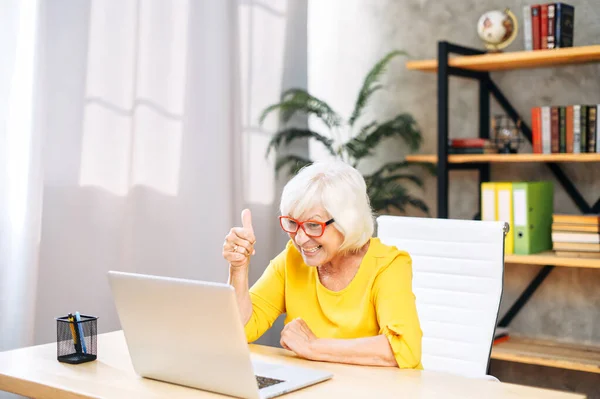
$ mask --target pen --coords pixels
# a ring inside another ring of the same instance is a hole
[[[79,337],[78,330],[74,328],[75,321],[74,316],[70,313],[69,312],[68,317],[70,324],[71,329],[73,336],[75,347],[75,349],[77,353],[81,353],[81,346],[79,342]]]
[[[80,339],[83,353],[87,353],[86,343],[85,341],[85,337],[81,323],[81,320],[80,313],[76,311],[75,316],[75,317],[77,324]]]
[[[77,341],[74,327],[73,322],[73,317],[71,313],[69,313],[67,317],[69,322],[69,326],[71,331],[72,337],[75,347],[76,349],[77,347]]]

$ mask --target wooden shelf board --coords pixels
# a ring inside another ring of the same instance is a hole
[[[600,259],[577,257],[564,257],[555,255],[553,251],[547,251],[538,254],[528,255],[517,255],[513,254],[505,256],[505,263],[510,264],[546,265],[551,265],[565,267],[598,268],[600,268]]]
[[[467,56],[458,56],[449,58],[449,66],[478,71],[489,71],[515,69],[547,67],[561,65],[576,64],[600,61],[600,45],[591,45],[565,48],[543,50],[508,52]],[[436,72],[438,67],[437,59],[425,60],[410,61],[405,64],[408,70],[418,70],[428,72]]]
[[[509,340],[492,346],[492,351],[491,358],[493,359],[538,365],[596,373],[600,373],[600,346],[587,346],[561,343],[549,340],[541,340],[514,336],[510,336]]]
[[[464,163],[482,163],[486,162],[499,163],[513,163],[536,162],[600,162],[600,153],[585,153],[575,154],[567,153],[541,154],[524,153],[520,154],[452,154],[448,155],[448,159],[449,163],[459,164]],[[437,163],[437,155],[433,154],[415,154],[406,156],[406,161],[411,162]]]

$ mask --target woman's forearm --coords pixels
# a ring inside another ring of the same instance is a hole
[[[384,366],[398,366],[387,337],[383,335],[377,335],[379,336],[351,339],[316,339],[311,344],[312,360],[345,363],[361,365]]]
[[[248,272],[248,267],[236,268],[230,266],[228,283],[234,287],[241,319],[244,326],[248,322],[252,314],[252,304],[249,293]]]

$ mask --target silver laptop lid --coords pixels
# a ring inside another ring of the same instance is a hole
[[[141,376],[239,397],[259,397],[258,389],[242,324],[237,306],[234,289],[231,285],[110,271],[109,279],[116,307],[135,371]]]

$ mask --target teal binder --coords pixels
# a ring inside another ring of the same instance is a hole
[[[524,255],[533,254],[552,249],[552,242],[551,235],[553,208],[553,186],[552,182],[546,181],[541,182],[513,182],[513,215],[514,237],[514,253]]]

